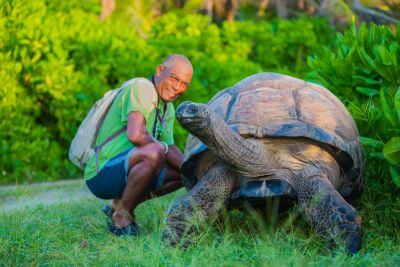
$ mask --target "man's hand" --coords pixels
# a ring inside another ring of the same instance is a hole
[[[183,155],[182,153],[177,146],[173,145],[170,145],[168,151],[167,155],[166,162],[172,168],[177,171],[180,172],[180,168],[183,161]]]

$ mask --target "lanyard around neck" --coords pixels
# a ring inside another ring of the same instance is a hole
[[[162,115],[161,116],[161,111],[158,106],[157,104],[156,107],[156,114],[153,129],[153,137],[157,140],[160,138],[161,130],[157,130],[157,121],[159,121],[162,127],[167,130],[166,125],[165,119],[165,115],[167,107],[167,103],[165,103],[164,102]]]

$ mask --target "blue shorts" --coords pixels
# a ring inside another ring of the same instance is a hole
[[[127,184],[128,174],[129,160],[131,155],[135,148],[131,148],[117,155],[108,161],[98,174],[92,178],[86,181],[86,183],[90,191],[97,197],[103,199],[117,199],[121,198],[124,190]],[[149,184],[147,191],[148,194],[163,185],[166,172],[166,166],[165,164],[156,178]]]

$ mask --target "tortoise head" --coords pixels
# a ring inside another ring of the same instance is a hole
[[[210,114],[211,110],[207,105],[199,103],[195,103],[190,101],[186,101],[180,104],[176,110],[176,115],[177,119],[182,126],[186,129],[191,132],[195,132],[200,131],[209,126]]]

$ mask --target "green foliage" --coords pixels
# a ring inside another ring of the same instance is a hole
[[[221,27],[211,23],[209,17],[200,15],[188,15],[178,11],[166,14],[153,22],[146,38],[139,35],[136,25],[132,27],[124,20],[100,21],[98,17],[101,8],[98,1],[24,0],[0,0],[0,76],[4,84],[0,88],[0,183],[44,180],[78,176],[77,169],[68,162],[67,155],[69,144],[79,124],[92,104],[108,89],[115,88],[132,77],[148,77],[153,74],[155,66],[171,53],[182,53],[190,58],[196,71],[190,89],[180,101],[189,99],[200,102],[206,102],[221,89],[231,86],[242,78],[263,70],[283,72],[300,75],[308,71],[304,56],[309,53],[317,53],[320,43],[328,43],[331,30],[324,20],[304,18],[290,21],[260,22],[238,22],[226,23]],[[175,142],[183,149],[187,134],[178,124],[175,130]]]
[[[364,136],[361,140],[366,148],[367,154],[367,160],[378,159],[385,165],[385,172],[390,173],[393,181],[396,185],[400,185],[400,85],[400,37],[387,26],[363,25],[357,30],[354,25],[343,34],[338,34],[332,49],[325,48],[325,53],[317,57],[309,57],[309,66],[315,70],[309,77],[323,84],[344,101],[357,123],[361,135]],[[376,167],[376,164],[366,166]]]
[[[293,21],[285,20],[279,20],[272,24],[262,23],[257,24],[263,26],[255,28],[251,38],[255,44],[254,52],[251,59],[261,64],[264,69],[269,69],[278,70],[281,72],[298,76],[302,76],[307,73],[309,69],[306,63],[306,57],[311,54],[319,54],[321,45],[327,45],[332,37],[332,29],[326,26],[326,21],[313,18],[301,18]]]
[[[61,5],[57,12],[53,1],[14,1],[0,0],[1,14],[0,21],[2,26],[0,38],[0,76],[4,82],[0,89],[0,110],[1,114],[0,133],[1,154],[0,171],[0,183],[15,181],[51,179],[75,176],[77,171],[67,160],[68,145],[80,122],[94,101],[107,89],[131,77],[133,71],[123,67],[131,64],[142,67],[134,75],[143,75],[148,71],[150,66],[145,59],[151,59],[151,50],[145,48],[144,41],[130,33],[129,29],[122,27],[116,29],[111,25],[100,23],[96,14],[86,12],[87,2],[78,7],[78,2],[72,2],[67,5]],[[144,49],[147,53],[139,52]],[[113,34],[117,38],[110,38]]]
[[[123,20],[111,20],[104,23],[98,19],[100,8],[98,1],[0,0],[0,76],[4,84],[0,87],[0,183],[44,180],[78,176],[77,169],[68,162],[67,155],[69,143],[86,112],[91,106],[106,90],[117,87],[124,81],[137,76],[149,77],[163,58],[172,53],[183,53],[192,60],[195,70],[190,89],[176,104],[188,99],[200,102],[206,102],[221,89],[231,86],[242,78],[261,71],[275,71],[302,77],[313,69],[310,77],[324,84],[345,102],[358,124],[367,153],[367,160],[378,159],[385,163],[387,173],[391,173],[394,182],[399,181],[398,142],[400,134],[400,59],[399,36],[394,34],[388,27],[362,25],[359,30],[353,26],[343,34],[338,34],[331,49],[332,30],[324,20],[312,18],[253,22],[249,21],[224,22],[220,27],[210,22],[209,17],[195,14],[184,14],[180,11],[166,13],[153,23],[145,38],[138,33],[137,26],[131,27]],[[183,149],[187,134],[176,122],[175,137],[177,145]],[[316,55],[307,64],[305,59],[308,54]]]

